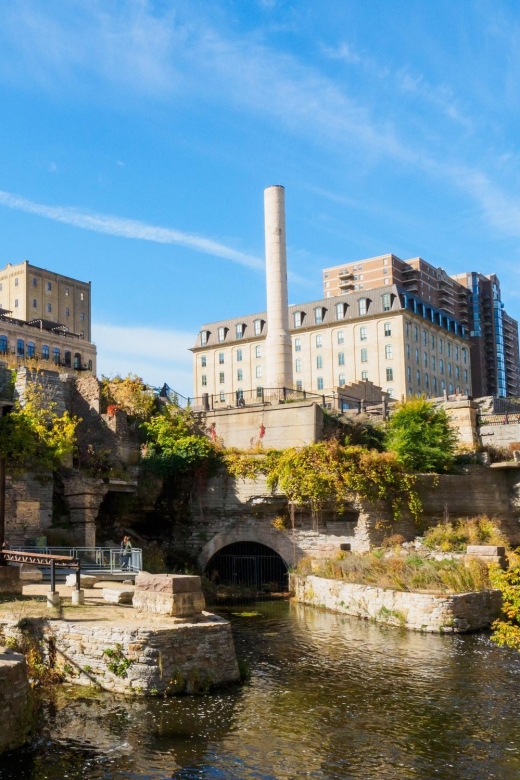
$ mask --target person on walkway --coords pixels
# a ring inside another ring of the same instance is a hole
[[[121,561],[122,561],[121,570],[125,571],[129,569],[131,559],[132,551],[132,546],[129,535],[123,538],[122,546]]]

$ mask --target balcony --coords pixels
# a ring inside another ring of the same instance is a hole
[[[353,272],[347,269],[344,270],[338,273],[338,278],[341,279],[353,279]]]

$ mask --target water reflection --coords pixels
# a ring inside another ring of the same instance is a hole
[[[520,656],[497,648],[484,636],[444,637],[411,633],[288,603],[267,602],[255,605],[256,616],[231,606],[226,612],[233,622],[237,654],[249,660],[253,671],[252,683],[202,697],[128,701],[108,695],[72,698],[57,690],[44,703],[42,736],[28,749],[18,751],[0,761],[1,780],[54,780],[58,778],[162,778],[227,780],[316,778],[320,780],[438,778],[444,779],[520,778],[520,730],[517,701],[520,690]]]

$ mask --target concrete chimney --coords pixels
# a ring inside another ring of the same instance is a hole
[[[267,313],[266,361],[266,374],[265,387],[270,388],[293,386],[292,358],[292,345],[289,329],[285,216],[285,191],[283,186],[275,185],[265,189],[264,196],[266,263]]]

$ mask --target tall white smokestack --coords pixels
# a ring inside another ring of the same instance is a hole
[[[292,347],[289,329],[285,218],[285,194],[284,187],[277,185],[265,188],[264,195],[266,263],[267,310],[266,365],[266,388],[284,387],[292,387],[293,382],[292,361]]]

